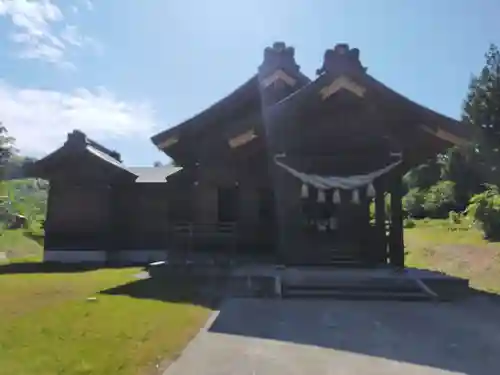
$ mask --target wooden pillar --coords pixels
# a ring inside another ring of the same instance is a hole
[[[365,191],[361,191],[361,188],[359,192],[360,196],[360,205],[355,209],[359,209],[359,231],[361,250],[364,260],[367,264],[371,266],[375,266],[378,261],[378,255],[377,253],[378,249],[375,242],[374,245],[374,238],[372,228],[370,222],[370,200],[367,195]]]
[[[403,189],[402,182],[402,173],[398,170],[397,170],[393,179],[391,189],[391,224],[389,257],[390,259],[390,264],[398,268],[404,268],[404,251],[403,228],[403,221],[402,198]]]
[[[198,182],[198,184],[193,187],[193,190],[196,198],[195,203],[195,217],[193,221],[203,224],[211,224],[217,222],[218,198],[218,192],[217,187],[208,182],[203,180]]]
[[[387,263],[387,249],[386,226],[386,215],[385,198],[385,194],[384,187],[381,182],[378,182],[375,187],[376,187],[375,206],[375,229],[377,238],[377,242],[378,248],[377,247],[378,260],[382,263]]]
[[[256,235],[255,230],[259,219],[258,216],[259,200],[257,188],[246,180],[240,185],[239,198],[239,218],[238,222],[239,232],[239,245],[247,248],[248,249],[252,249],[252,245],[255,240]]]
[[[274,166],[273,175],[274,192],[277,218],[278,237],[277,256],[279,261],[286,264],[297,263],[303,256],[302,252],[311,250],[304,247],[301,228],[301,214],[300,189],[301,183],[282,168],[278,166]]]

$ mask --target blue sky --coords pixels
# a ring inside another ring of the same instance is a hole
[[[300,1],[296,0],[255,0],[242,2],[227,0],[181,0],[175,1],[139,0],[0,0],[0,119],[17,139],[18,146],[24,154],[39,156],[51,151],[63,142],[68,131],[79,128],[109,147],[119,150],[127,164],[150,165],[156,160],[168,160],[149,142],[149,136],[176,124],[202,110],[238,86],[255,73],[262,59],[264,48],[276,41],[283,41],[296,48],[296,59],[304,73],[314,78],[314,72],[321,64],[324,51],[342,41],[360,49],[362,62],[373,76],[413,100],[450,116],[458,117],[471,75],[481,69],[489,43],[500,44],[499,16],[500,4],[499,0],[357,0]]]

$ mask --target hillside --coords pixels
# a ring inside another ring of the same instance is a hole
[[[11,220],[12,216],[17,214],[25,216],[30,223],[39,223],[43,221],[45,214],[48,191],[48,184],[46,181],[34,178],[27,178],[25,171],[27,166],[33,159],[17,155],[13,155],[4,167],[3,173],[4,175],[4,181],[0,181],[0,190],[1,204],[0,221],[3,228]]]
[[[12,262],[13,261],[32,262],[41,261],[43,254],[43,244],[32,237],[28,231],[22,230],[5,230],[0,233],[0,266],[4,263]]]
[[[46,181],[37,179],[17,179],[19,180],[2,181],[0,185],[2,200],[2,212],[0,219],[4,225],[9,220],[12,215],[19,214],[25,216],[30,222],[35,221],[43,221],[45,215],[48,191],[48,184]]]

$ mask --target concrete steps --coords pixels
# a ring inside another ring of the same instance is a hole
[[[420,291],[411,292],[393,291],[354,290],[348,290],[335,288],[323,289],[299,288],[285,288],[283,292],[283,298],[325,298],[347,300],[375,300],[410,301],[428,301],[432,299],[430,296]]]
[[[419,285],[415,280],[407,278],[359,278],[310,277],[299,280],[283,281],[282,294],[284,298],[326,298],[341,299],[364,300],[385,300],[416,301],[431,300],[436,298],[433,295]]]
[[[328,249],[318,250],[316,249],[308,254],[303,254],[294,261],[289,262],[289,264],[295,263],[299,266],[333,266],[343,268],[362,268],[365,266],[361,259],[357,255],[350,252],[333,249]]]

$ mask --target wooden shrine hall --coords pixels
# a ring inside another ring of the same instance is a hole
[[[370,75],[361,63],[359,50],[342,43],[326,51],[316,77],[312,79],[302,73],[294,58],[294,49],[281,42],[264,50],[264,58],[256,73],[234,91],[197,115],[152,137],[153,144],[172,159],[175,166],[149,167],[130,167],[123,164],[119,154],[93,141],[80,131],[72,131],[64,145],[33,165],[32,174],[51,182],[45,228],[45,260],[67,262],[150,262],[177,256],[193,257],[200,256],[242,257],[256,261],[260,259],[281,264],[295,264],[371,266],[388,264],[404,268],[404,252],[402,198],[402,176],[410,169],[452,146],[467,142],[467,133],[463,124],[424,107],[395,92]]]

